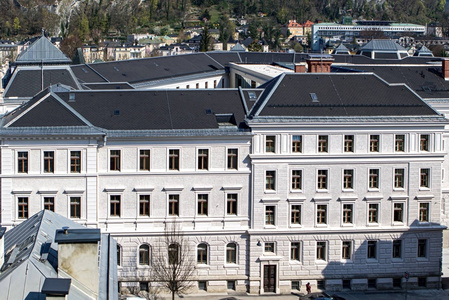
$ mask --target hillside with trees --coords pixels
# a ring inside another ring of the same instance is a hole
[[[0,38],[5,39],[19,39],[40,33],[43,27],[50,35],[63,37],[76,36],[83,42],[95,43],[107,36],[125,36],[131,33],[147,32],[159,34],[177,33],[187,26],[202,25],[205,20],[210,28],[220,29],[221,40],[226,41],[234,28],[229,19],[243,17],[249,20],[251,34],[255,39],[261,31],[275,39],[279,32],[280,27],[290,19],[296,19],[299,23],[307,20],[329,22],[340,22],[343,16],[350,16],[355,19],[363,19],[388,20],[421,24],[437,22],[447,28],[449,14],[445,10],[445,0],[383,0],[379,1],[369,0],[205,0],[62,0],[0,0]]]

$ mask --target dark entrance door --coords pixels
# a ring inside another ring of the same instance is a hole
[[[265,265],[264,268],[264,292],[275,292],[276,280],[276,266],[274,265]]]

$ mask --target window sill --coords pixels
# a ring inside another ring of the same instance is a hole
[[[428,187],[419,187],[419,191],[430,191],[430,188]]]
[[[328,226],[328,224],[316,224],[315,227],[318,228],[327,228]]]
[[[265,190],[264,193],[267,194],[276,194],[276,190]]]
[[[345,223],[341,224],[341,227],[352,227],[356,226],[352,223]]]
[[[290,260],[290,264],[297,265],[302,265],[302,262],[298,260]]]
[[[402,258],[392,258],[392,263],[403,263],[404,262]]]
[[[347,263],[351,264],[355,262],[351,259],[342,259],[340,260],[342,263],[349,264]]]
[[[137,265],[137,269],[149,269],[150,267],[150,265]]]
[[[420,262],[428,262],[428,258],[426,257],[417,257],[417,261]]]
[[[278,227],[275,225],[264,225],[264,229],[275,229]]]
[[[210,269],[210,265],[204,264],[197,264],[196,267],[198,269]]]
[[[224,266],[222,267],[227,268],[237,268],[241,267],[237,264],[224,264]]]
[[[378,227],[381,225],[378,223],[367,223],[367,226],[370,227]]]
[[[316,189],[316,193],[329,193],[329,190],[327,189]]]
[[[294,194],[301,193],[305,192],[301,189],[292,189],[291,188],[290,193]]]
[[[392,226],[405,226],[405,223],[403,222],[393,222]]]
[[[320,264],[321,265],[329,263],[325,260],[321,260],[319,259],[315,261],[316,264]]]
[[[380,192],[380,189],[378,188],[368,188],[368,192]]]
[[[303,225],[301,224],[290,224],[290,228],[294,228],[298,229],[303,228]]]

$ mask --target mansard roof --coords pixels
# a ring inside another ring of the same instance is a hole
[[[19,54],[15,62],[17,64],[70,64],[71,60],[66,56],[44,36],[41,36],[25,50]]]
[[[18,67],[14,73],[5,90],[4,97],[9,98],[13,97],[30,99],[31,98],[42,90],[50,86],[50,85],[59,83],[70,86],[74,88],[78,88],[78,85],[70,69],[66,67],[35,67]]]
[[[265,117],[382,117],[426,116],[439,117],[438,113],[429,106],[404,84],[390,85],[372,73],[332,74],[309,74],[284,74],[280,76],[268,86],[258,102],[250,112],[250,118]]]

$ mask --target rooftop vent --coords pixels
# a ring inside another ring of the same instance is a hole
[[[210,109],[206,109],[206,113],[207,115],[211,115],[212,114],[212,110]]]
[[[317,96],[316,93],[310,93],[310,97],[311,97],[313,103],[318,103],[319,101]]]
[[[118,116],[119,114],[120,116],[120,110],[114,110],[114,115]]]
[[[119,71],[119,69],[118,68],[114,66],[114,68],[113,66],[114,70]]]

